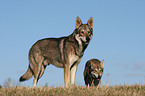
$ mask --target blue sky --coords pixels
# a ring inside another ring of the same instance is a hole
[[[10,78],[16,82],[19,82],[19,77],[25,73],[28,67],[28,54],[29,50],[34,43],[38,40],[43,38],[68,36],[72,33],[75,28],[75,21],[77,16],[79,16],[84,24],[92,16],[94,20],[94,34],[92,39],[87,49],[86,50],[81,62],[78,66],[76,77],[76,85],[85,85],[83,78],[83,73],[85,64],[89,59],[96,58],[100,60],[105,59],[105,66],[104,73],[102,79],[102,85],[106,85],[108,81],[110,86],[128,84],[130,85],[135,84],[145,84],[145,0],[90,0],[86,1],[82,0],[74,0],[70,1],[66,0],[62,0],[58,1],[54,0],[45,0],[41,1],[37,0],[22,1],[14,0],[1,0],[0,3],[0,66],[0,85],[3,85],[6,80]],[[63,86],[64,82],[63,77],[63,69],[54,67],[53,65],[49,65],[46,69],[44,74],[38,83],[38,86],[44,86],[46,83],[50,86]],[[31,79],[20,84],[28,86],[32,86],[33,76]]]

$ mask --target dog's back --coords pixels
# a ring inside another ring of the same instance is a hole
[[[34,44],[30,50],[29,55],[29,60],[30,60],[35,56],[33,55],[37,54],[35,55],[40,54],[41,57],[43,57],[45,62],[44,61],[44,65],[53,64],[58,67],[63,67],[63,63],[64,61],[62,55],[63,57],[63,52],[60,51],[66,48],[70,49],[69,48],[69,46],[71,46],[70,44],[66,45],[63,45],[64,41],[65,39],[66,41],[68,37],[62,37],[64,38],[60,37],[62,38],[46,38],[38,41]],[[66,43],[68,43],[68,42],[64,42]]]
[[[103,75],[104,64],[104,60],[100,61],[97,59],[92,59],[88,61],[87,62],[85,66],[84,75],[85,85],[88,86],[92,86],[92,85],[96,86],[100,85],[101,81],[102,73]]]

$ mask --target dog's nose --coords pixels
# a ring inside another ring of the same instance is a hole
[[[91,39],[87,36],[86,39],[88,41]]]
[[[98,79],[101,79],[101,76],[98,76]]]

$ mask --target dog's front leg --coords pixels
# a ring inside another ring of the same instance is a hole
[[[98,88],[101,84],[101,80],[99,80]]]
[[[70,73],[70,79],[71,85],[74,85],[75,83],[75,77],[77,69],[77,67],[80,62],[82,57],[72,65],[74,66],[72,68],[71,66]]]
[[[65,64],[64,69],[64,79],[65,87],[67,87],[68,89],[69,85],[69,65]]]
[[[71,86],[74,86],[75,82],[75,77],[77,69],[77,65],[74,65],[70,70],[70,80]]]

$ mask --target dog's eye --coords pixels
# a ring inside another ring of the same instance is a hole
[[[81,34],[84,34],[83,30],[82,32],[81,30]]]
[[[91,35],[91,31],[88,31],[88,35]]]

